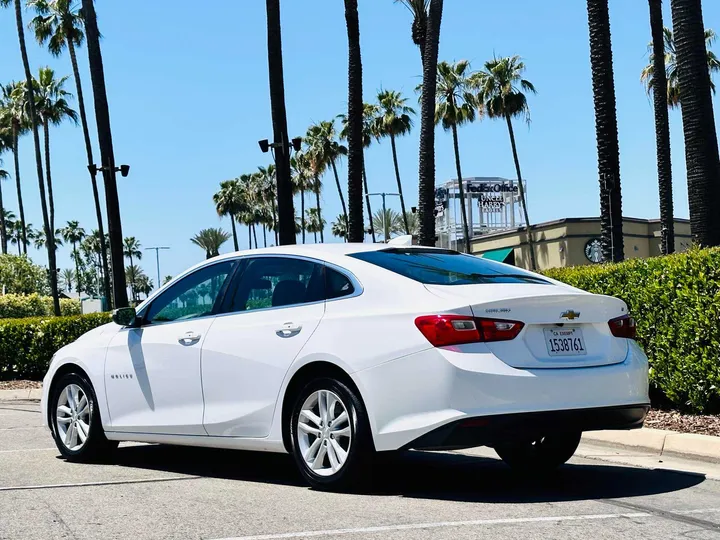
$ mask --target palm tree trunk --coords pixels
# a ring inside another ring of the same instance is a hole
[[[587,0],[593,89],[596,121],[596,132],[601,201],[601,231],[604,260],[616,262],[622,261],[624,257],[622,226],[622,209],[618,134],[609,13],[608,8],[608,0]]]
[[[403,221],[406,234],[410,234],[410,230],[406,210],[404,198],[403,194],[396,148],[395,135],[391,132],[390,137],[395,172],[398,190],[401,206]]]
[[[279,222],[276,233],[276,244],[289,245],[296,243],[293,198],[293,190],[289,157],[290,149],[288,143],[283,67],[280,10],[279,0],[266,0],[269,78],[271,107],[274,137],[274,143],[281,145],[275,152],[277,191]]]
[[[340,200],[342,206],[343,214],[347,228],[348,222],[348,216],[347,209],[338,174],[334,158],[331,161],[331,165],[333,170],[337,188]]]
[[[470,237],[467,218],[465,195],[463,183],[463,179],[461,169],[457,125],[453,123],[452,129],[456,167],[456,170],[458,178],[458,186],[460,202],[462,225],[464,237],[464,249],[466,253],[471,253],[470,246]]]
[[[720,214],[716,207],[720,194],[720,164],[711,90],[711,83],[708,70],[701,0],[671,0],[672,18],[677,59],[678,77],[685,143],[691,229],[694,242],[701,246],[710,247],[720,245]]]
[[[376,243],[376,239],[373,221],[373,216],[371,208],[367,179],[365,163],[363,161],[363,180],[365,193],[366,203],[368,211],[369,228],[373,243]]]
[[[72,243],[73,249],[73,253],[75,261],[76,273],[75,272],[76,280],[76,292],[78,293],[78,297],[80,298],[81,292],[81,276],[79,268],[79,254],[76,247],[76,243],[74,242]]]
[[[348,193],[349,216],[348,225],[348,242],[363,242],[365,236],[363,220],[363,181],[362,177],[363,161],[363,99],[362,62],[358,8],[358,0],[344,0],[348,42]]]
[[[255,224],[253,224],[252,227],[252,231],[254,239],[255,249],[259,248],[258,247],[258,244],[256,230]]]
[[[651,30],[653,38],[653,53],[654,57],[653,72],[653,90],[656,138],[661,230],[661,252],[666,255],[675,252],[674,239],[674,225],[671,157],[668,106],[667,94],[666,90],[667,86],[663,31],[662,0],[649,0]]]
[[[100,36],[98,29],[94,4],[94,0],[82,0],[82,8],[84,16],[90,72],[94,98],[96,119],[104,180],[112,272],[113,302],[115,308],[127,307],[128,303],[124,269],[123,240],[121,218],[115,171],[115,162],[107,96],[105,84],[102,56],[99,42]]]
[[[20,169],[18,149],[19,137],[19,127],[15,121],[13,121],[13,151],[15,175],[17,193],[18,199],[19,215],[21,226],[21,237],[23,253],[27,255],[27,249],[28,245],[27,238],[27,234],[22,195],[22,191],[20,175]]]
[[[266,226],[263,222],[262,226],[263,234],[264,247],[267,247],[266,228]]]
[[[252,249],[252,225],[250,224],[248,224],[248,249]]]
[[[275,243],[276,246],[279,245],[279,232],[278,230],[279,226],[278,221],[278,217],[276,212],[276,208],[274,204],[272,204],[272,228],[274,233]]]
[[[423,87],[421,99],[421,125],[419,159],[419,244],[425,246],[434,246],[436,242],[435,235],[435,119],[435,105],[437,85],[437,66],[441,23],[442,19],[443,0],[430,0],[423,58]]]
[[[133,301],[135,300],[134,283],[135,281],[133,261],[132,255],[129,256],[130,264],[130,283],[131,297]]]
[[[315,190],[316,201],[316,205],[318,216],[318,220],[320,231],[320,242],[324,244],[324,229],[321,211],[320,196],[320,190],[319,188]],[[316,185],[320,185],[318,180],[316,177]]]
[[[96,217],[98,224],[99,237],[101,249],[101,253],[103,284],[104,294],[108,302],[111,302],[112,296],[112,292],[110,286],[110,275],[107,257],[107,249],[105,238],[103,220],[95,169],[93,167],[94,161],[85,106],[81,81],[73,39],[66,40],[71,61],[76,88],[76,92],[80,117],[87,157],[89,172],[92,186]]]
[[[234,247],[235,251],[239,251],[239,246],[236,228],[235,219],[233,215],[232,214],[230,215],[231,221],[231,228],[233,237]]]
[[[56,270],[56,248],[54,240],[54,231],[50,229],[50,225],[45,195],[44,178],[42,164],[42,156],[34,96],[33,81],[25,43],[21,6],[21,0],[14,0],[18,36],[25,73],[28,108],[30,113],[30,119],[32,126],[38,182],[40,192],[43,220],[46,237],[46,246],[48,253],[48,264],[50,275],[50,284],[53,301],[54,314],[60,317],[60,309],[58,289],[58,278]]]
[[[0,178],[0,250],[2,254],[7,254],[8,248],[8,234],[6,226],[4,206],[3,202],[2,193],[2,186],[1,184],[2,178]]]
[[[50,227],[53,232],[53,237],[54,239],[55,223],[55,218],[54,201],[51,175],[50,154],[49,125],[49,121],[46,119],[43,123],[45,150],[45,161],[46,177],[48,192],[49,213]]]
[[[301,204],[301,226],[302,244],[305,244],[306,234],[305,206],[304,190],[302,188],[300,192]]]
[[[537,269],[537,265],[535,253],[534,241],[532,237],[531,225],[527,208],[527,203],[522,176],[521,172],[512,122],[510,116],[505,116],[508,127],[511,144],[515,166],[518,180],[520,197],[527,229],[527,237],[530,254],[531,270],[536,271]]]

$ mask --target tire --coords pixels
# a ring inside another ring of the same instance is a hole
[[[567,433],[553,434],[530,441],[497,446],[495,449],[500,458],[508,465],[515,470],[526,473],[546,473],[556,469],[568,461],[574,454],[580,442],[581,432]]]
[[[331,378],[318,378],[306,385],[297,395],[292,412],[290,428],[292,452],[300,473],[311,486],[317,489],[332,491],[363,491],[369,486],[372,464],[375,453],[366,410],[357,393],[341,382]],[[320,406],[323,399],[327,410],[327,403],[332,405],[325,417],[325,423]]]
[[[119,443],[107,439],[103,430],[96,395],[91,383],[80,373],[68,373],[59,378],[54,384],[52,393],[49,397],[48,412],[51,429],[57,448],[66,460],[76,462],[91,462],[102,461],[108,458]],[[86,438],[83,442],[83,432]]]

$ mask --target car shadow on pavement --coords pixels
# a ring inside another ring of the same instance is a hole
[[[542,477],[532,477],[515,473],[499,460],[459,454],[423,452],[409,452],[384,461],[374,469],[370,494],[429,499],[487,503],[554,502],[621,498],[643,496],[672,492],[690,488],[704,482],[705,476],[665,470],[652,470],[612,464],[567,464],[553,474]],[[305,487],[290,455],[280,454],[159,445],[123,446],[115,453],[114,464],[121,466],[232,480]]]

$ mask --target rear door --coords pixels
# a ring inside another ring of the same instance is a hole
[[[317,327],[324,313],[325,281],[324,266],[321,262],[286,256],[259,256],[247,259],[245,265],[228,292],[223,314],[217,318],[204,341],[202,355],[202,377],[205,402],[204,425],[209,435],[240,437],[263,437],[269,434],[276,401],[283,380],[290,366]]]

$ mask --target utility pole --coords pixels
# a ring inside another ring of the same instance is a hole
[[[382,196],[383,228],[384,242],[387,243],[389,239],[389,233],[387,220],[386,201],[386,196],[395,196],[399,197],[402,196],[398,193],[370,193],[366,196]]]
[[[158,290],[162,286],[160,277],[159,250],[169,250],[169,247],[161,246],[156,247],[148,247],[144,249],[149,250],[155,250],[156,254],[157,276],[157,281],[156,286]]]

